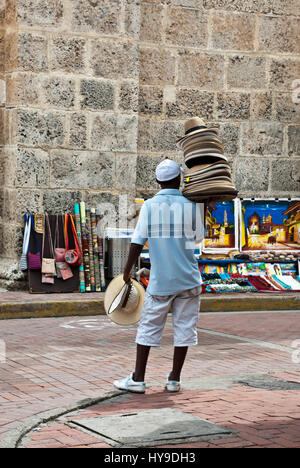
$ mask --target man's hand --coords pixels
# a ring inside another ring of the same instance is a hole
[[[131,244],[127,262],[125,266],[124,272],[123,275],[123,280],[126,282],[130,279],[131,275],[131,271],[133,266],[136,262],[143,248],[143,245],[132,243]]]
[[[131,273],[128,273],[130,274],[124,272],[123,277],[124,282],[127,283],[131,277]]]

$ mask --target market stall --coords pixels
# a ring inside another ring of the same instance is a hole
[[[203,292],[214,294],[232,292],[236,293],[261,292],[275,293],[300,291],[299,265],[300,261],[300,201],[295,199],[267,200],[237,199],[211,204],[206,216],[206,235],[203,241],[195,250],[203,283]],[[101,217],[95,208],[86,207],[84,202],[74,204],[74,213],[46,214],[25,214],[25,224],[23,250],[20,267],[23,271],[28,270],[29,292],[104,292],[109,281],[117,275],[122,273],[127,259],[133,229],[100,229]],[[147,242],[135,270],[145,267],[151,269]],[[149,278],[141,276],[140,280],[146,289]]]

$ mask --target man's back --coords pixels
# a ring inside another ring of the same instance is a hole
[[[199,240],[203,239],[203,204],[198,205],[185,198],[178,189],[163,189],[144,203],[134,235],[131,242],[144,245],[148,238],[151,265],[150,278],[147,290],[152,295],[169,295],[199,286],[201,282],[201,278],[196,260],[194,256],[195,239]]]

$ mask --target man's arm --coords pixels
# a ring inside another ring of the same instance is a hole
[[[130,249],[126,265],[125,266],[123,275],[123,279],[126,283],[128,281],[131,275],[131,271],[133,266],[136,262],[143,248],[143,245],[139,244],[131,243]]]

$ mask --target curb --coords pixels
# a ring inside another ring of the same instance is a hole
[[[91,300],[71,300],[69,301],[65,300],[26,302],[12,302],[0,303],[0,319],[34,318],[51,317],[77,316],[98,315],[105,315],[104,304],[104,300],[89,299]]]
[[[30,302],[0,302],[0,319],[36,318],[51,317],[82,316],[105,315],[104,304],[103,298],[99,299],[67,300],[50,300]],[[264,293],[256,294],[250,293],[242,296],[229,294],[219,296],[213,295],[209,296],[204,294],[201,298],[201,308],[200,312],[257,311],[264,310],[300,310],[300,293],[280,293],[276,294],[268,293]]]
[[[53,421],[59,417],[71,412],[79,410],[118,396],[124,394],[124,392],[116,390],[117,391],[110,392],[99,397],[85,399],[73,404],[67,405],[67,406],[47,411],[31,418],[25,423],[10,431],[0,443],[0,448],[17,448],[21,441],[24,436],[40,425],[47,422]]]

